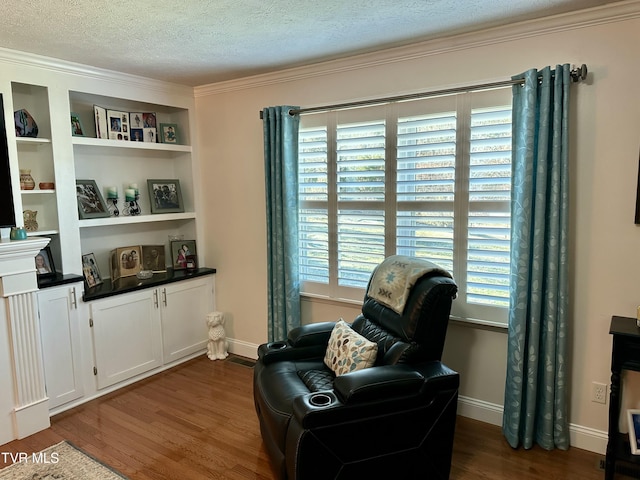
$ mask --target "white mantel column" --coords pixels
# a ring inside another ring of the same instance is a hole
[[[0,240],[0,294],[4,300],[4,308],[0,310],[0,317],[3,321],[0,327],[0,362],[4,363],[8,360],[9,365],[0,365],[0,372],[7,371],[11,374],[7,378],[0,380],[0,390],[12,392],[13,406],[6,405],[10,397],[6,394],[0,401],[0,445],[12,440],[23,438],[50,426],[48,403],[45,387],[36,294],[38,289],[34,258],[49,242],[48,238],[33,237],[23,241],[10,241],[4,238]]]

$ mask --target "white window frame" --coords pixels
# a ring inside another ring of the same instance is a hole
[[[326,127],[327,165],[327,201],[304,202],[301,195],[300,209],[319,207],[326,207],[328,216],[328,231],[329,283],[301,281],[301,291],[303,295],[347,302],[362,301],[365,289],[338,285],[337,276],[337,212],[339,207],[336,178],[336,127],[340,125],[384,119],[386,125],[385,144],[386,155],[385,172],[385,202],[366,202],[360,206],[367,209],[380,208],[385,211],[384,224],[384,256],[400,253],[396,248],[396,212],[405,207],[396,203],[397,159],[397,119],[434,112],[456,111],[455,200],[442,207],[452,208],[454,217],[454,259],[452,272],[459,287],[458,297],[452,309],[452,319],[506,328],[509,308],[466,303],[467,251],[467,237],[469,202],[469,139],[471,111],[477,109],[511,105],[511,88],[502,88],[494,90],[459,94],[398,103],[311,114],[303,114],[301,120],[301,132],[311,128]],[[510,215],[509,202],[489,202],[474,206]]]

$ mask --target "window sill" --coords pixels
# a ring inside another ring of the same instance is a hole
[[[506,324],[499,322],[494,322],[485,320],[473,319],[469,319],[451,316],[450,319],[450,323],[454,325],[498,332],[503,333],[508,333],[508,327]]]
[[[300,293],[301,300],[305,300],[314,303],[319,303],[331,305],[337,305],[339,306],[344,305],[360,307],[362,306],[362,301],[340,298],[332,298],[321,295],[308,293]]]
[[[508,329],[507,325],[502,323],[476,319],[469,319],[458,317],[450,316],[450,324],[466,327],[505,333],[507,333]],[[340,306],[361,307],[363,301],[358,301],[349,299],[337,298],[331,298],[321,295],[306,293],[300,293],[301,300],[315,303]]]

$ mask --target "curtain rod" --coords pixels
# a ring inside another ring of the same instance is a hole
[[[483,90],[524,83],[524,79],[509,79],[495,82],[445,89],[440,90],[395,96],[337,104],[288,110],[292,116],[297,114],[344,109],[360,106],[367,106],[429,97]],[[580,66],[570,69],[570,74],[572,82],[578,82],[587,78],[587,67],[585,63]],[[263,119],[263,112],[261,109],[260,114],[260,119]]]

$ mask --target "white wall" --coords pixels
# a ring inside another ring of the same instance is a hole
[[[591,381],[610,383],[611,338],[608,332],[611,315],[634,316],[640,293],[637,282],[640,265],[640,229],[633,224],[637,181],[640,128],[640,64],[637,53],[640,42],[640,3],[633,1],[558,17],[462,36],[236,81],[199,87],[195,91],[206,210],[206,251],[210,264],[218,269],[217,308],[228,313],[227,333],[236,352],[255,355],[254,347],[267,339],[266,245],[262,123],[257,115],[262,107],[282,104],[312,106],[505,79],[530,68],[563,63],[588,64],[590,74],[588,82],[575,86],[572,98],[571,185],[571,259],[570,396],[569,403],[573,445],[604,452],[608,406],[590,402]],[[504,332],[452,325],[447,339],[445,361],[461,373],[462,385],[460,392],[472,410],[484,411],[489,422],[498,420],[504,394],[506,339]],[[304,322],[353,317],[358,311],[351,305],[303,302]]]

